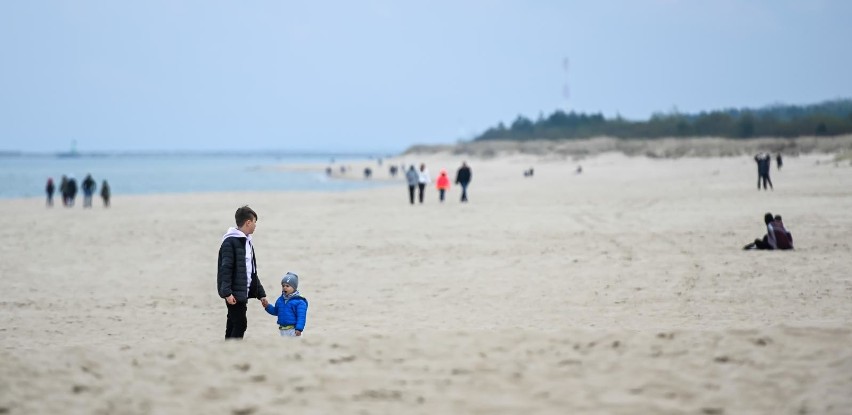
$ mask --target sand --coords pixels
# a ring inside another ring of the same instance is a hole
[[[751,157],[652,159],[609,153],[578,161],[515,156],[468,160],[474,172],[469,204],[459,204],[456,186],[442,205],[431,186],[424,205],[409,206],[404,183],[387,179],[387,163],[425,162],[434,176],[441,167],[455,171],[462,159],[445,153],[391,159],[373,172],[387,187],[338,193],[278,192],[129,196],[115,195],[111,209],[46,209],[40,199],[0,200],[0,272],[4,289],[0,304],[0,414],[149,414],[398,413],[781,414],[847,414],[852,404],[852,167],[829,154],[787,157],[782,171],[772,169],[775,191],[756,191],[756,166]],[[220,239],[241,204],[249,204],[260,214],[255,238],[260,276],[272,299],[280,292],[279,277],[289,270],[301,275],[300,290],[310,301],[308,323],[302,339],[280,339],[275,322],[256,302],[250,303],[245,341],[224,342],[225,307],[215,290],[216,255]],[[762,217],[766,211],[782,214],[795,239],[795,252],[742,251],[741,246],[763,234]],[[535,166],[533,179],[521,174]]]

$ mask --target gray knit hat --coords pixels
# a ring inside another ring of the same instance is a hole
[[[298,289],[298,281],[299,283],[298,275],[292,272],[287,272],[283,278],[282,277],[281,283],[283,284],[285,283],[291,286],[294,290]]]

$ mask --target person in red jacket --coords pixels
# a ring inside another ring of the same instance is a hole
[[[442,169],[438,178],[436,182],[436,186],[439,192],[440,203],[443,203],[445,198],[445,193],[450,187],[450,181],[445,170]]]

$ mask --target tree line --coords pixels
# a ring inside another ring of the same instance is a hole
[[[607,119],[601,113],[591,114],[568,112],[558,110],[546,117],[542,114],[535,121],[520,115],[508,126],[501,122],[475,137],[473,141],[494,140],[576,139],[604,136],[620,138],[707,137],[741,138],[770,137],[833,136],[852,133],[852,99],[843,99],[802,106],[790,105],[775,105],[754,109],[730,109],[688,114],[673,111],[669,113],[656,113],[645,121],[630,121],[619,116]]]

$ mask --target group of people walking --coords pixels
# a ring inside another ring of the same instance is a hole
[[[73,175],[62,175],[58,190],[62,200],[63,207],[73,207],[74,205],[78,190],[82,190],[84,198],[83,203],[83,208],[91,208],[93,196],[97,188],[97,184],[90,174],[87,174],[78,189],[78,185],[76,180]],[[47,199],[46,203],[48,207],[53,207],[53,197],[57,189],[52,177],[48,177],[45,189]],[[105,207],[109,207],[110,203],[111,192],[110,187],[107,181],[103,180],[100,193]]]
[[[415,205],[415,193],[418,192],[418,200],[421,205],[424,201],[425,188],[433,181],[425,164],[421,163],[418,171],[414,165],[410,165],[406,173],[406,179],[408,186],[410,205]],[[464,203],[468,202],[467,192],[467,188],[472,178],[472,173],[470,167],[464,161],[457,171],[454,183],[461,187],[461,197],[460,201]],[[442,169],[436,181],[436,188],[439,193],[439,199],[442,204],[444,202],[446,193],[452,186],[446,170]]]

